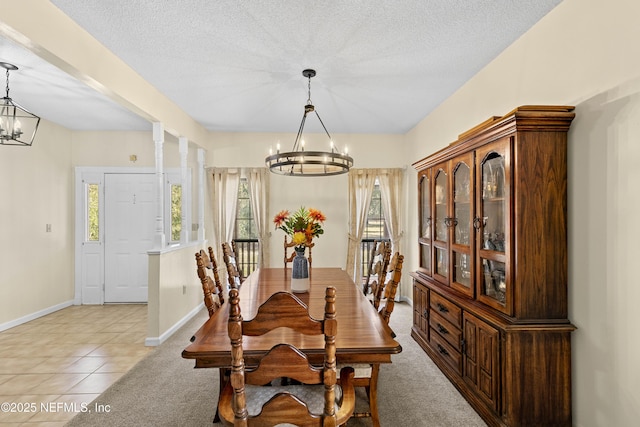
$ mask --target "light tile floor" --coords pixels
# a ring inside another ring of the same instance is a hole
[[[0,426],[51,427],[62,427],[79,411],[90,409],[89,403],[116,381],[155,347],[144,347],[147,325],[147,306],[140,304],[124,305],[72,306],[0,333]]]

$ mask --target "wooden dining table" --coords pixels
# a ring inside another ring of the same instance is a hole
[[[338,325],[336,337],[336,357],[338,363],[391,363],[391,356],[402,351],[401,345],[392,338],[393,331],[381,318],[368,300],[345,271],[339,268],[313,268],[310,272],[310,288],[308,292],[294,294],[308,305],[311,316],[321,320],[324,314],[325,290],[328,285],[336,288],[336,317]],[[195,368],[218,368],[223,369],[231,367],[231,347],[227,328],[229,304],[226,300],[221,308],[208,319],[193,336],[192,341],[182,352],[182,358],[195,359]],[[240,287],[240,306],[243,319],[248,320],[254,317],[259,306],[274,293],[280,291],[291,291],[290,281],[291,269],[280,268],[259,268],[247,277]],[[252,367],[273,345],[283,342],[288,342],[296,346],[308,356],[311,362],[321,364],[324,352],[324,336],[305,336],[285,328],[280,328],[258,337],[243,336],[243,345],[245,364]]]

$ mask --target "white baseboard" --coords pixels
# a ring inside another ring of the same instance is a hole
[[[194,317],[198,312],[204,308],[204,303],[201,303],[197,306],[181,319],[170,328],[158,337],[147,337],[145,340],[145,346],[157,346],[161,344],[169,338],[174,333],[181,327]]]
[[[413,306],[413,300],[406,296],[402,296],[399,298],[400,302],[406,302]]]
[[[44,309],[19,318],[2,324],[0,324],[0,332],[4,331],[44,316],[73,305],[74,301],[70,300]]]

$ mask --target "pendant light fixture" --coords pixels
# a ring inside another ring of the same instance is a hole
[[[0,62],[0,67],[6,69],[6,95],[2,99],[0,106],[0,145],[8,145],[31,146],[33,142],[39,123],[40,117],[36,116],[12,101],[9,95],[9,72],[17,70],[19,68],[12,64],[4,62]]]
[[[329,176],[342,174],[348,172],[353,165],[353,159],[345,152],[339,152],[336,148],[330,135],[311,101],[311,78],[316,75],[316,71],[312,69],[304,69],[302,75],[308,79],[308,99],[304,109],[304,114],[292,150],[288,152],[280,152],[279,145],[274,155],[270,149],[270,155],[264,160],[271,172],[284,175],[295,176]],[[309,113],[315,113],[328,138],[329,151],[305,151],[305,144],[302,136],[306,119]]]

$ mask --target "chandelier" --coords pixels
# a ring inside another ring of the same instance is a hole
[[[9,95],[9,72],[17,70],[19,68],[12,64],[4,62],[0,62],[0,67],[6,68],[6,96],[2,98],[2,102],[0,105],[0,145],[8,145],[31,146],[33,142],[39,123],[40,118],[13,102]]]
[[[265,162],[271,172],[284,175],[295,176],[328,176],[346,173],[353,165],[353,159],[346,152],[339,152],[336,148],[330,135],[311,101],[311,78],[316,75],[316,71],[312,69],[305,69],[301,74],[308,79],[308,99],[304,109],[304,114],[292,150],[288,152],[280,152],[279,144],[275,154],[271,151]],[[302,135],[308,113],[315,113],[326,134],[329,139],[330,151],[305,151],[305,145]]]

